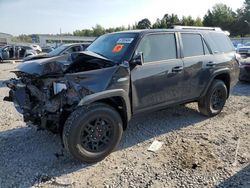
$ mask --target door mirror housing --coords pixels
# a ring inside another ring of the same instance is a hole
[[[140,52],[136,54],[132,60],[132,64],[139,65],[143,65],[144,61],[143,57],[143,53],[141,52]]]

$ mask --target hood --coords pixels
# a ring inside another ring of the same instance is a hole
[[[54,57],[44,59],[40,59],[27,62],[24,63],[18,66],[13,72],[21,72],[29,74],[35,76],[39,77],[40,76],[57,75],[61,75],[65,73],[66,72],[80,72],[84,71],[97,69],[112,66],[114,65],[114,62],[99,55],[89,51],[86,51],[82,52],[74,53],[70,55],[65,55]]]
[[[23,59],[23,61],[29,61],[38,59],[49,58],[50,56],[46,53],[41,53],[43,54],[32,55],[28,56]]]

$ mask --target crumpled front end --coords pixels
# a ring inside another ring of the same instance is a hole
[[[58,129],[59,124],[63,114],[71,111],[77,104],[80,99],[85,96],[92,93],[91,92],[82,87],[81,89],[72,87],[68,81],[63,78],[45,78],[41,79],[37,78],[32,78],[32,76],[21,73],[16,73],[19,78],[17,79],[12,79],[5,84],[10,88],[9,96],[3,99],[7,101],[12,101],[18,112],[22,113],[24,118],[24,122],[32,122],[44,128]]]
[[[6,86],[10,88],[9,96],[5,97],[4,100],[13,102],[18,112],[22,113],[25,122],[31,122],[42,128],[47,128],[55,132],[60,131],[60,129],[69,114],[77,108],[79,103],[85,96],[100,92],[112,87],[116,87],[114,83],[114,78],[118,79],[117,74],[118,73],[122,76],[127,73],[127,69],[118,65],[102,62],[104,61],[96,58],[89,58],[91,61],[85,62],[79,60],[77,64],[72,63],[65,72],[59,71],[57,75],[54,71],[52,75],[47,70],[46,74],[37,74],[37,71],[30,71],[23,72],[24,69],[14,71],[17,77],[6,82]],[[40,63],[39,67],[44,65]],[[127,88],[129,84],[125,84]],[[121,68],[123,72],[121,75]]]

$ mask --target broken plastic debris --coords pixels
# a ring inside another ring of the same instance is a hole
[[[71,179],[66,177],[66,178],[61,177],[57,177],[55,180],[55,183],[59,185],[65,186],[72,185],[74,183]]]
[[[148,149],[148,151],[156,152],[158,150],[162,147],[163,144],[164,143],[156,140],[155,139]]]

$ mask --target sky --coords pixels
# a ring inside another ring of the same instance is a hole
[[[90,29],[97,24],[99,24],[106,28],[132,25],[144,18],[148,18],[153,24],[158,17],[161,19],[166,13],[170,14],[173,13],[178,15],[179,17],[191,15],[193,18],[202,17],[206,14],[207,10],[212,8],[217,3],[223,3],[229,6],[234,10],[242,7],[244,0],[0,0],[0,32],[8,33],[13,35],[26,34],[59,34],[61,29],[62,33],[72,32],[78,29]]]

